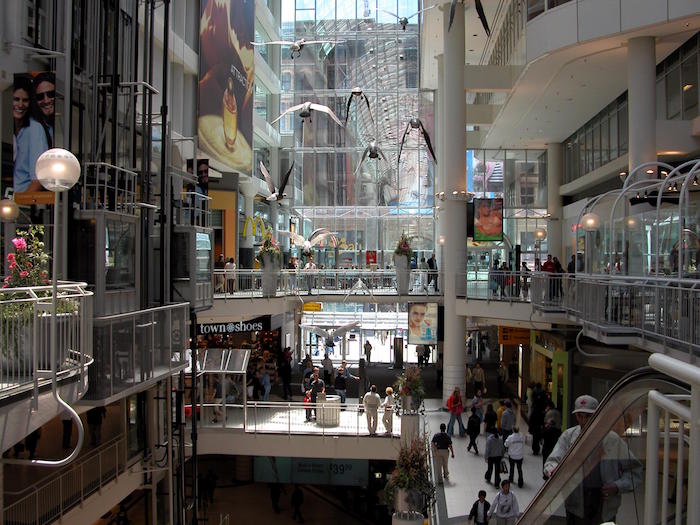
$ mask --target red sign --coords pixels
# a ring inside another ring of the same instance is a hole
[[[366,264],[368,265],[377,263],[377,252],[375,251],[368,251],[370,250],[366,251]]]

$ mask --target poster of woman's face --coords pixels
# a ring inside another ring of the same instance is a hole
[[[14,75],[11,91],[12,115],[12,140],[13,150],[12,173],[3,172],[3,187],[11,186],[15,194],[42,191],[43,187],[36,178],[35,167],[38,157],[45,151],[53,147],[54,138],[55,104],[56,89],[54,72],[41,72],[35,74],[23,73]]]
[[[436,344],[438,335],[437,331],[438,317],[438,305],[435,303],[410,303],[408,310],[408,344]]]
[[[503,236],[503,198],[495,199],[474,199],[474,241],[501,241]]]

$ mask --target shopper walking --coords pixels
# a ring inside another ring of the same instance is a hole
[[[437,464],[437,483],[442,485],[443,479],[449,479],[449,472],[448,468],[449,454],[454,458],[454,453],[452,444],[452,440],[446,432],[446,426],[443,422],[440,426],[440,431],[433,436],[431,442],[436,452]]]
[[[294,489],[291,496],[291,505],[293,509],[292,519],[296,521],[298,519],[300,524],[305,522],[301,513],[301,508],[303,504],[304,500],[304,495],[301,489],[297,484]]]
[[[103,419],[106,417],[106,409],[103,405],[99,407],[95,407],[87,411],[86,417],[91,440],[91,445],[94,447],[99,446],[101,442],[101,427]]]
[[[477,361],[472,371],[472,375],[474,382],[474,387],[476,391],[480,391],[484,394],[486,393],[485,384],[485,376],[483,368],[481,366],[480,362]]]
[[[507,448],[510,468],[509,477],[509,481],[512,483],[514,479],[515,469],[517,466],[518,474],[518,487],[522,489],[524,482],[523,478],[522,465],[524,456],[525,438],[519,431],[519,427],[515,426],[513,429],[513,433],[508,436],[504,443],[506,448]]]
[[[467,434],[469,437],[469,443],[467,448],[467,452],[473,448],[474,452],[478,457],[479,454],[477,444],[477,438],[480,433],[481,420],[476,411],[476,407],[471,407],[471,414],[468,419],[467,426]]]
[[[472,407],[476,409],[476,415],[479,417],[480,421],[483,421],[483,404],[482,391],[479,389],[477,389],[475,395],[472,400]]]
[[[365,394],[363,398],[363,404],[367,420],[367,425],[369,430],[369,434],[373,437],[376,433],[377,425],[378,409],[381,404],[381,399],[377,391],[376,385],[371,385],[370,391]]]
[[[515,413],[512,409],[512,404],[510,400],[505,400],[505,408],[502,413],[500,420],[500,429],[504,442],[514,430],[516,419]]]
[[[501,398],[507,397],[507,384],[509,377],[508,370],[504,362],[505,361],[501,361],[497,370],[497,383],[498,397]]]
[[[447,401],[447,407],[450,414],[450,419],[447,428],[447,433],[451,436],[455,435],[453,433],[455,421],[459,424],[459,434],[461,438],[467,434],[462,419],[462,413],[464,410],[462,399],[459,387],[455,387],[452,394]]]
[[[496,525],[515,525],[520,513],[517,498],[510,490],[510,482],[504,479],[501,484],[501,489],[493,500],[488,516],[490,520],[495,514],[496,520]]]
[[[485,490],[480,490],[478,493],[478,500],[474,502],[474,503],[468,517],[469,521],[474,521],[476,525],[488,525],[488,514],[490,507],[490,503],[486,499],[487,494]]]
[[[494,473],[494,484],[497,488],[500,485],[501,479],[500,475],[501,463],[504,453],[504,447],[503,442],[497,431],[493,433],[488,434],[485,449],[485,458],[487,465],[487,470],[484,477],[488,484],[491,482],[492,470]]]
[[[373,347],[372,346],[369,340],[366,340],[364,344],[364,349],[366,362],[368,366],[371,362],[371,352]]]

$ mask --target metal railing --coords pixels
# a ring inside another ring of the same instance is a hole
[[[82,181],[81,210],[97,210],[108,211],[135,216],[137,208],[136,203],[138,174],[133,171],[106,163],[97,162],[84,164],[85,168],[85,174]]]
[[[362,404],[332,402],[314,403],[292,402],[247,402],[245,407],[246,412],[244,428],[246,432],[258,433],[293,434],[319,434],[325,436],[364,436],[369,435],[366,416]],[[383,411],[380,407],[378,414],[377,436],[385,436],[389,437],[399,434],[401,425],[400,416],[395,413],[393,419],[393,434],[385,434],[382,422]]]
[[[24,491],[28,493],[15,501],[7,504],[3,511],[3,522],[7,525],[44,525],[60,519],[74,506],[85,502],[86,498],[125,472],[129,465],[127,454],[126,437],[119,437],[75,462],[54,478],[40,482]]]
[[[700,506],[690,501],[696,497],[700,489],[700,369],[688,366],[683,362],[661,354],[650,355],[649,363],[653,368],[687,383],[691,390],[690,395],[667,395],[655,390],[650,390],[648,396],[646,455],[645,503],[644,525],[666,524],[668,515],[675,515],[677,523],[681,523],[684,515],[684,503],[687,499],[687,514],[685,523],[692,524],[700,523]],[[663,443],[663,466],[659,469],[659,455]],[[676,478],[672,495],[669,491],[670,478]],[[668,507],[669,501],[675,502],[675,510],[669,514]],[[672,456],[675,460],[676,473],[671,470],[670,463]],[[659,498],[659,481],[661,485],[661,493]],[[686,452],[688,456],[687,464],[685,460]]]
[[[51,286],[32,287],[3,289],[0,300],[0,395],[8,395],[32,385],[37,389],[39,380],[46,377],[46,372],[52,370],[50,331],[51,331],[53,294]],[[88,291],[86,283],[75,283],[61,282],[57,287],[58,296],[56,322],[57,330],[57,350],[55,367],[56,373],[76,372],[82,376],[92,350],[93,304],[93,293]],[[79,381],[79,389],[84,381]]]
[[[578,274],[547,274],[541,272],[533,275],[532,298],[533,307],[541,311],[561,311],[582,323],[586,328],[603,333],[616,333],[639,338],[640,344],[653,343],[668,348],[687,352],[691,360],[700,356],[700,280],[651,277],[629,277],[621,275]]]
[[[397,293],[396,272],[392,270],[350,269],[294,270],[283,269],[275,277],[275,295],[284,296],[303,294],[365,294],[388,295]],[[215,294],[221,294],[225,297],[249,297],[262,296],[263,292],[264,271],[248,269],[227,270],[215,269],[214,274],[214,284]],[[409,289],[410,295],[441,295],[439,286],[442,282],[442,274],[437,271],[425,270],[411,270]]]
[[[497,270],[499,271],[467,271],[465,281],[463,273],[459,277],[461,282],[457,282],[457,296],[463,296],[467,299],[475,299],[514,302],[529,302],[533,272],[507,271]]]
[[[205,228],[211,226],[211,212],[209,204],[212,198],[204,194],[193,191],[186,191],[182,193],[181,206],[175,207],[174,216],[174,221],[176,225],[197,226]]]
[[[189,303],[179,303],[166,306],[96,318],[94,322],[94,363],[89,376],[90,389],[88,396],[92,399],[105,399],[131,388],[143,382],[172,374],[177,366],[185,365],[185,352],[188,347],[188,337]]]

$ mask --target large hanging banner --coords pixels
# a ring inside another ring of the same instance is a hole
[[[199,147],[213,159],[212,164],[221,171],[236,171],[248,175],[252,174],[253,151],[254,50],[250,42],[254,40],[254,27],[255,21],[254,0],[201,0],[198,131]]]

